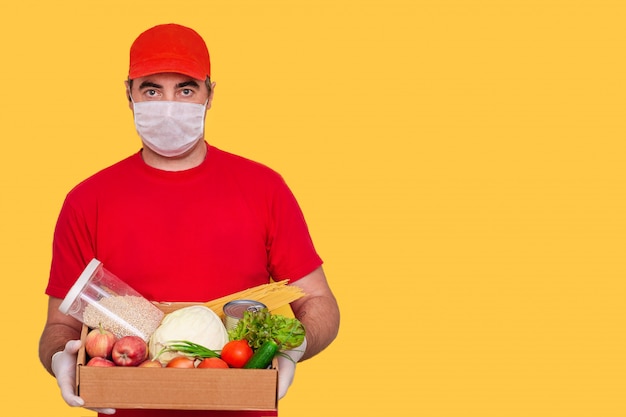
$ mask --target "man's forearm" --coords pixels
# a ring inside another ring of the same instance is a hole
[[[80,332],[74,328],[63,324],[53,324],[46,326],[41,336],[39,346],[39,353],[40,361],[48,372],[53,375],[51,368],[51,359],[55,352],[61,351],[65,348],[65,344],[70,340],[75,340],[80,338]]]
[[[306,330],[307,348],[305,353],[301,360],[304,360],[313,357],[327,347],[336,337],[338,332],[340,317],[338,306],[334,298],[325,296],[313,296],[300,305],[295,313],[296,317],[302,322]]]

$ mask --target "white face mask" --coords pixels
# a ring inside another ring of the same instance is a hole
[[[138,103],[133,102],[135,127],[144,144],[158,154],[167,157],[173,157],[181,155],[190,149],[203,137],[206,108],[208,101],[202,104],[172,101],[143,101]]]

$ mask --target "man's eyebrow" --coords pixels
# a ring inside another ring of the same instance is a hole
[[[193,87],[199,88],[199,84],[195,81],[194,80],[191,80],[183,82],[177,84],[176,87],[178,88],[182,88],[190,86]]]
[[[139,87],[140,90],[146,88],[162,88],[164,87],[160,85],[153,82],[145,81],[141,83],[141,84]]]

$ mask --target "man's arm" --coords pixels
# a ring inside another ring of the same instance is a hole
[[[79,321],[68,315],[62,313],[58,308],[63,300],[53,297],[49,297],[47,321],[40,338],[39,349],[39,353],[40,361],[48,372],[52,375],[51,364],[51,358],[54,353],[64,350],[67,341],[80,339],[80,334],[82,325]]]
[[[302,322],[306,330],[307,347],[304,355],[301,360],[309,359],[317,354],[327,347],[337,337],[340,320],[340,314],[337,302],[329,286],[322,267],[320,267],[309,274],[289,285],[293,285],[301,288],[304,292],[305,296],[291,303],[292,309],[296,318]]]

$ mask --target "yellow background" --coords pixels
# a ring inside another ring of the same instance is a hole
[[[140,148],[123,90],[129,45],[138,33],[156,23],[175,22],[195,27],[205,38],[211,51],[216,94],[206,123],[211,144],[265,163],[282,173],[299,199],[343,312],[341,332],[335,343],[315,359],[300,365],[290,393],[280,404],[280,416],[414,415],[419,416],[625,416],[626,363],[624,257],[626,231],[624,185],[626,4],[621,0],[462,0],[174,1],[20,1],[3,2],[0,7],[1,181],[0,231],[2,414],[42,416],[89,416],[88,410],[68,408],[37,359],[37,342],[45,319],[47,278],[53,227],[65,193],[80,180]]]

